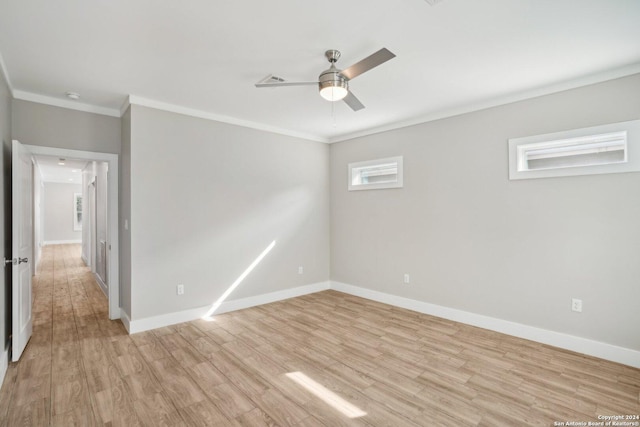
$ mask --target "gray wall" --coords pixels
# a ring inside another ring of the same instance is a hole
[[[329,280],[329,146],[323,144],[137,106],[133,106],[131,113],[131,253],[131,314],[133,320],[203,306],[218,299],[272,241],[276,241],[275,247],[227,299],[232,300]],[[185,296],[176,296],[176,284],[185,284]],[[298,266],[304,266],[304,275],[298,275]]]
[[[74,231],[73,227],[74,205],[74,193],[82,193],[82,185],[76,184],[45,182],[44,187],[44,204],[42,212],[44,220],[44,229],[43,231],[45,244],[49,242],[62,241],[76,241],[80,242],[82,239],[82,231]]]
[[[508,181],[508,139],[640,118],[640,96],[640,74],[625,78],[331,145],[331,279],[356,286],[640,350],[640,310],[636,307],[640,297],[640,225],[640,173],[613,174],[514,181]],[[404,155],[404,189],[347,192],[347,163],[398,155]],[[584,306],[582,314],[570,311],[571,297],[582,298]],[[403,284],[403,273],[411,274],[411,285]]]
[[[4,169],[0,177],[0,189],[2,193],[0,200],[3,204],[0,214],[0,256],[2,260],[11,255],[11,139],[11,97],[4,74],[0,70],[0,138],[2,142],[0,153],[0,164]],[[10,295],[11,281],[11,268],[3,267],[4,273],[0,275],[0,354],[8,348],[8,338],[10,334],[10,311],[11,299]]]
[[[12,100],[12,137],[24,144],[96,152],[119,154],[121,133],[120,124],[122,120],[118,118],[73,110],[21,100]]]

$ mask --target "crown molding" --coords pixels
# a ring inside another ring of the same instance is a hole
[[[130,101],[131,95],[128,95],[125,99],[120,108],[120,117],[124,116],[124,115],[129,107],[130,107],[131,103]]]
[[[326,143],[335,143],[412,126],[477,111],[508,104],[607,81],[640,73],[640,62],[615,69],[587,75],[582,77],[476,103],[436,112],[430,113],[409,119],[328,138],[269,125],[264,123],[256,122],[159,101],[130,94],[125,100],[120,109],[109,108],[13,89],[3,60],[0,53],[0,71],[4,76],[13,98],[28,101],[70,109],[115,117],[121,117],[131,105],[137,105],[208,120],[215,121],[307,140]]]
[[[15,90],[13,95],[15,99],[33,102],[48,105],[69,109],[120,118],[119,110],[110,108],[97,106],[90,104],[43,95],[17,90]]]
[[[303,133],[266,124],[208,112],[205,111],[153,100],[133,95],[129,95],[127,102],[120,108],[123,114],[130,105],[137,105],[198,118],[220,122],[254,129],[317,142],[327,143],[328,139],[316,135]]]
[[[329,138],[328,142],[333,143],[412,126],[464,114],[547,95],[620,78],[640,73],[640,63],[635,63],[627,66],[598,73],[591,74],[574,79],[508,95],[477,103],[431,113],[407,120],[391,123],[377,127]]]

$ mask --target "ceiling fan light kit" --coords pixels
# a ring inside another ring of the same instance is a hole
[[[354,112],[364,108],[364,106],[349,89],[349,81],[361,74],[395,57],[396,56],[384,47],[378,51],[344,70],[336,69],[335,64],[342,54],[337,50],[326,50],[325,55],[331,65],[329,69],[323,71],[315,82],[288,82],[281,78],[270,75],[254,85],[259,88],[267,87],[290,86],[318,85],[320,94],[325,99],[332,102],[343,100]]]
[[[320,94],[325,100],[333,102],[338,101],[343,99],[347,96],[348,92],[348,83],[345,81],[341,82],[337,81],[328,82],[323,88],[323,83],[320,83]]]

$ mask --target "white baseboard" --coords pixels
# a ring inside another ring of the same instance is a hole
[[[97,273],[93,273],[95,279],[101,289],[107,298],[109,297],[108,294],[108,290],[107,286],[102,279]]]
[[[131,323],[129,315],[121,308],[120,309],[120,319],[128,333],[130,334],[132,333],[130,329],[130,323]]]
[[[2,386],[8,367],[9,357],[9,353],[8,348],[4,350],[0,356],[0,386]]]
[[[64,244],[77,244],[82,243],[82,240],[52,240],[48,241],[44,241],[43,246],[53,245]]]
[[[214,314],[219,314],[292,298],[329,289],[403,308],[518,337],[635,367],[640,369],[640,351],[625,348],[593,340],[504,320],[398,296],[334,281],[326,281],[270,293],[224,302],[217,308]],[[204,317],[211,308],[209,305],[196,308],[135,320],[131,320],[125,311],[121,311],[121,319],[127,331],[131,334],[193,320]]]
[[[330,289],[330,282],[326,281],[317,283],[255,296],[224,302],[215,310],[214,315],[270,303]],[[180,323],[194,320],[204,317],[211,310],[211,305],[201,307],[135,320],[131,320],[123,310],[122,315],[122,319],[123,323],[130,334]]]
[[[331,289],[367,299],[455,321],[553,346],[577,352],[634,367],[640,368],[640,351],[625,348],[597,341],[517,323],[447,307],[393,295],[343,283],[332,281],[330,285]]]

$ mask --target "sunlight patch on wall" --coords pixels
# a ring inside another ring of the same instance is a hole
[[[208,320],[212,320],[210,317],[220,306],[237,287],[251,272],[274,247],[276,243],[274,239],[265,249],[247,268],[233,283],[222,295],[219,299],[214,302],[212,306],[203,317],[203,319]]]

